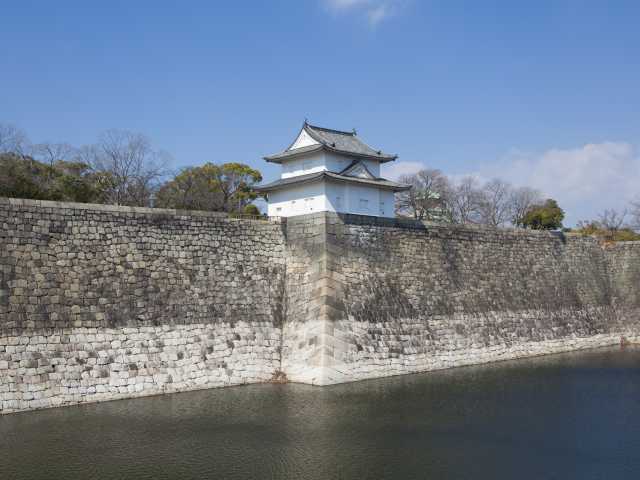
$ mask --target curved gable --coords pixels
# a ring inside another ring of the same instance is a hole
[[[296,139],[293,143],[287,150],[288,151],[296,149],[313,145],[318,145],[321,143],[316,140],[303,128]]]

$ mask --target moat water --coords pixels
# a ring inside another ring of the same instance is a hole
[[[613,479],[640,479],[640,348],[619,348],[567,354],[320,388],[302,385],[259,385],[210,390],[41,411],[0,417],[0,479],[278,479]]]

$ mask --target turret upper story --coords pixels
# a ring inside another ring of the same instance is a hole
[[[281,164],[282,168],[281,175],[282,179],[326,171],[344,175],[349,168],[360,164],[360,168],[350,172],[355,176],[374,179],[380,178],[380,164],[395,160],[397,156],[373,149],[360,140],[355,131],[348,132],[319,127],[311,125],[305,121],[298,135],[294,141],[287,149],[280,153],[264,157],[266,161]]]

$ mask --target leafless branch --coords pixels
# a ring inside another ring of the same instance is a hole
[[[64,161],[71,161],[76,155],[76,150],[70,145],[66,143],[41,143],[33,146],[31,150],[32,154],[36,159],[53,167],[57,162]]]
[[[542,194],[537,190],[527,187],[522,187],[516,188],[511,192],[510,200],[511,208],[511,218],[510,220],[513,225],[517,227],[522,227],[525,216],[532,206],[543,203]]]
[[[103,134],[96,145],[82,148],[77,155],[91,166],[93,170],[102,174],[104,182],[108,184],[105,190],[107,203],[122,205],[147,206],[152,203],[153,197],[161,179],[166,172],[166,167],[168,163],[168,155],[152,148],[150,141],[143,135],[125,131],[111,130]]]
[[[631,222],[631,226],[635,229],[640,231],[640,199],[631,202],[630,210]]]
[[[620,212],[613,209],[607,209],[598,216],[598,223],[602,229],[608,232],[613,235],[623,227],[628,213],[626,209]]]
[[[451,191],[449,199],[454,220],[457,223],[479,223],[481,219],[480,213],[482,198],[479,187],[479,182],[475,177],[467,176],[462,179]]]
[[[446,198],[450,187],[448,179],[439,170],[429,169],[425,169],[414,174],[401,176],[399,180],[403,183],[411,185],[411,189],[397,195],[397,210],[400,215],[406,216],[410,216],[418,220],[444,220],[446,216]]]
[[[13,125],[5,123],[0,123],[0,153],[12,153],[23,156],[27,154],[29,149],[29,142],[25,133]]]
[[[512,217],[512,205],[511,201],[512,189],[511,185],[499,179],[493,179],[485,184],[479,192],[480,204],[479,203],[480,222],[485,225],[496,227],[502,226],[508,222]]]

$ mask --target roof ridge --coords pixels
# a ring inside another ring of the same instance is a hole
[[[355,131],[350,131],[352,132],[338,130],[319,126],[310,124],[311,123],[306,122],[305,125],[313,129],[325,131],[327,132],[340,134],[352,136],[356,136],[356,135]]]

